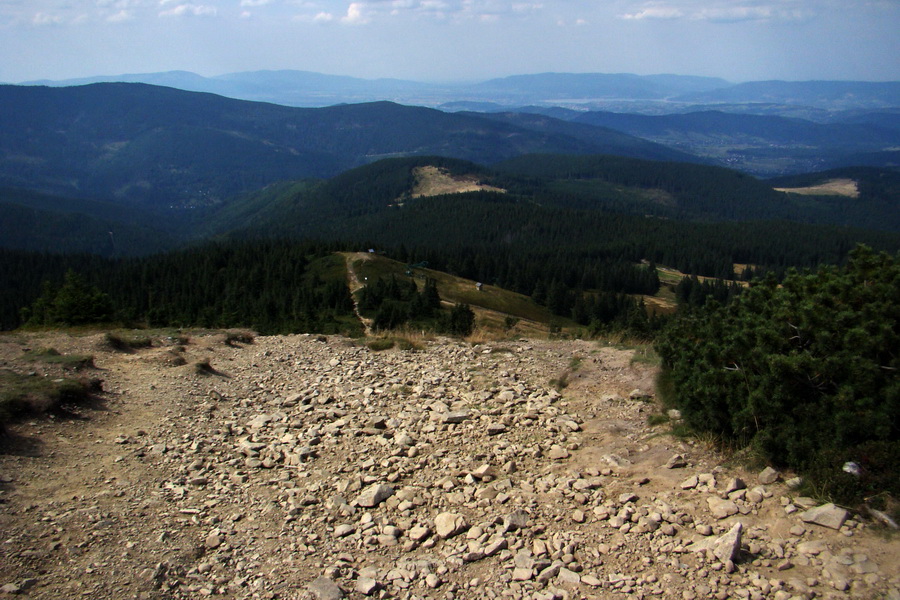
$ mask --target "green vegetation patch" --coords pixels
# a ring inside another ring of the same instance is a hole
[[[122,352],[130,352],[138,349],[151,347],[153,342],[151,337],[140,331],[110,331],[105,334],[104,339],[107,345],[114,350]]]
[[[387,350],[393,348],[395,345],[395,340],[390,337],[382,337],[373,339],[366,342],[366,347],[375,352]]]
[[[816,272],[791,272],[780,284],[773,276],[751,287],[724,307],[713,302],[672,322],[655,345],[670,379],[672,401],[681,411],[686,425],[738,449],[744,447],[772,464],[801,471],[820,495],[847,504],[883,491],[900,496],[896,467],[900,456],[900,259],[861,247],[853,251],[846,267],[821,266]],[[851,460],[861,467],[859,476],[844,472],[843,465]]]
[[[11,421],[31,415],[46,413],[59,409],[63,404],[77,404],[88,399],[91,392],[97,390],[99,382],[85,379],[52,379],[43,377],[23,375],[7,370],[0,370],[0,430]]]
[[[65,369],[79,370],[94,367],[93,359],[95,358],[91,355],[73,354],[63,354],[51,347],[27,352],[24,356],[25,360],[58,365]]]

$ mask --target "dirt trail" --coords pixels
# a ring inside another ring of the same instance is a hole
[[[373,320],[365,317],[361,314],[355,292],[365,286],[364,282],[360,281],[359,277],[354,268],[354,262],[361,261],[372,260],[368,253],[360,252],[357,253],[343,253],[346,260],[348,279],[348,283],[356,317],[364,325],[364,331],[366,336],[371,336],[373,332],[372,328]]]

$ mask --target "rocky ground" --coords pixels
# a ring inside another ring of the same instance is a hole
[[[46,333],[0,337],[0,367],[58,378],[57,367],[21,361],[25,350],[51,346],[64,353],[91,353],[105,390],[94,405],[77,408],[75,417],[33,419],[13,426],[0,454],[0,593],[32,598],[396,598],[400,599],[727,598],[900,598],[900,539],[837,507],[816,508],[774,473],[750,474],[724,464],[710,449],[670,437],[667,424],[651,428],[653,367],[633,359],[632,352],[581,341],[508,341],[477,345],[449,340],[429,341],[421,351],[372,351],[350,340],[309,336],[259,337],[253,343],[229,346],[222,335],[195,335],[188,340],[162,339],[154,347],[125,353],[107,348],[102,335],[71,336]]]

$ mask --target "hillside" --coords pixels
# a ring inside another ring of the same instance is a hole
[[[105,256],[146,254],[163,251],[171,248],[184,238],[188,223],[165,218],[162,214],[145,211],[138,207],[126,207],[115,203],[63,197],[14,188],[0,188],[0,247],[41,252],[76,253],[85,252]]]
[[[440,246],[453,253],[474,251],[498,256],[508,252],[531,253],[552,243],[564,254],[579,243],[595,250],[615,248],[609,258],[624,258],[623,248],[631,248],[626,260],[652,259],[691,272],[720,275],[734,263],[789,264],[754,243],[752,251],[731,226],[706,230],[701,223],[785,220],[792,222],[889,231],[900,231],[895,170],[862,168],[834,171],[831,179],[847,179],[860,193],[852,202],[834,195],[785,195],[774,188],[808,188],[819,174],[766,182],[733,170],[696,164],[639,160],[606,155],[526,155],[490,166],[435,156],[383,159],[324,180],[283,181],[225,199],[211,206],[147,211],[126,203],[83,200],[7,188],[0,191],[0,200],[8,207],[0,218],[1,248],[96,253],[111,256],[141,255],[216,238],[309,238],[356,247],[377,244],[434,251]],[[891,236],[873,233],[808,229],[810,238],[822,239],[820,259],[840,260],[856,240],[889,250]],[[693,239],[702,230],[706,240],[679,251],[680,258],[658,244],[661,235],[683,240]],[[754,236],[781,247],[782,226],[752,225]],[[816,260],[806,249],[794,264],[807,265]],[[607,232],[622,243],[596,239],[592,232]],[[419,201],[450,193],[446,200]],[[471,269],[469,277],[488,279]]]
[[[151,206],[194,209],[215,204],[236,193],[251,191],[280,180],[330,176],[383,157],[436,154],[489,164],[529,152],[560,152],[578,154],[607,151],[642,157],[648,145],[610,132],[605,143],[599,133],[589,142],[556,132],[542,132],[482,118],[384,102],[305,109],[234,100],[212,95],[139,84],[109,83],[66,88],[0,86],[0,184],[54,193]]]
[[[584,341],[513,340],[475,344],[442,339],[424,340],[420,350],[375,352],[341,337],[267,336],[228,342],[224,332],[146,332],[152,345],[126,353],[109,348],[102,332],[77,335],[53,332],[0,337],[0,360],[11,373],[46,381],[73,375],[55,363],[29,360],[29,348],[54,348],[64,357],[91,355],[93,366],[80,373],[105,380],[90,402],[65,406],[67,418],[30,418],[10,426],[0,453],[0,527],[8,533],[0,574],[4,592],[41,600],[84,596],[111,598],[127,593],[148,598],[244,598],[253,594],[283,598],[446,597],[480,600],[497,594],[513,598],[645,596],[663,599],[770,596],[893,598],[900,569],[895,541],[862,515],[817,523],[808,510],[817,504],[791,487],[791,473],[749,472],[703,445],[670,436],[668,424],[649,425],[655,369],[640,352]]]

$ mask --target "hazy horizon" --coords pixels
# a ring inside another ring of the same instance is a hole
[[[165,71],[120,73],[96,73],[82,76],[59,78],[38,78],[15,81],[2,81],[2,83],[18,85],[33,82],[49,81],[54,82],[76,80],[88,80],[104,78],[134,78],[172,73],[181,73],[195,75],[209,79],[213,79],[243,73],[289,72],[308,73],[333,77],[351,77],[355,79],[372,81],[385,80],[392,80],[426,84],[454,86],[481,83],[489,80],[513,77],[552,74],[577,75],[636,75],[648,77],[660,76],[689,77],[705,77],[722,79],[729,84],[735,84],[770,81],[781,81],[791,83],[798,83],[818,81],[877,83],[888,83],[900,81],[900,79],[867,80],[863,79],[769,79],[737,80],[714,76],[698,75],[690,73],[650,73],[642,74],[623,72],[569,72],[557,71],[509,73],[492,77],[443,80],[433,80],[390,77],[370,77],[349,75],[342,73],[328,73],[303,69],[272,69],[261,68],[236,71],[206,74],[184,69],[174,69]]]
[[[767,80],[802,81],[821,80],[900,81],[900,1],[876,0],[853,3],[834,0],[621,0],[573,2],[568,0],[369,0],[354,2],[335,0],[7,0],[0,5],[0,51],[7,58],[0,66],[0,81],[15,82],[151,73],[182,70],[208,77],[237,72],[287,69],[371,79],[387,78],[440,83],[470,82],[515,75],[543,73],[631,73],[639,75],[671,74],[722,78],[732,83]]]

